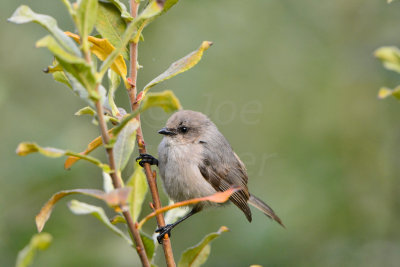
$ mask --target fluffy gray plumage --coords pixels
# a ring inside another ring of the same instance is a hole
[[[165,127],[159,132],[165,135],[158,148],[159,164],[160,174],[162,178],[165,190],[171,199],[177,202],[193,198],[203,197],[211,195],[217,192],[224,191],[232,187],[241,188],[230,197],[230,201],[242,210],[248,220],[252,221],[252,215],[248,204],[251,204],[260,210],[269,217],[275,220],[282,225],[282,222],[270,207],[262,201],[249,193],[247,185],[248,177],[245,166],[239,158],[234,152],[226,139],[219,131],[214,123],[206,116],[202,113],[188,110],[183,110],[177,112],[171,116],[167,122]],[[194,207],[194,210],[199,211],[206,207],[218,204],[207,202],[201,202]]]

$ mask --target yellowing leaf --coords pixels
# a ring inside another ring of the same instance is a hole
[[[35,218],[38,231],[41,232],[45,224],[49,218],[51,214],[55,204],[61,199],[66,196],[73,194],[80,194],[90,196],[104,201],[110,206],[115,208],[126,205],[126,204],[130,190],[130,188],[120,188],[107,193],[100,190],[92,189],[80,189],[66,190],[58,192],[51,197],[45,204],[42,208],[39,213]]]
[[[99,136],[90,142],[85,150],[85,151],[78,153],[82,155],[87,155],[98,147],[102,145],[102,138],[103,137]],[[73,164],[74,164],[82,158],[79,157],[72,156],[68,157],[64,164],[64,168],[67,169],[71,168]],[[108,132],[111,138],[113,137],[112,131],[115,129],[113,128],[108,131]]]
[[[141,220],[138,225],[138,229],[140,229],[143,225],[146,222],[151,218],[157,215],[158,214],[163,213],[169,210],[177,208],[192,205],[201,202],[205,201],[209,201],[217,203],[223,203],[227,201],[232,194],[239,190],[238,188],[229,188],[229,189],[223,192],[218,192],[212,195],[210,195],[205,197],[195,198],[175,203],[171,205],[165,206],[154,211]]]
[[[230,230],[227,227],[223,226],[216,232],[212,233],[208,235],[198,244],[184,251],[178,264],[178,267],[198,267],[205,263],[209,256],[211,249],[210,242],[221,235],[221,234]]]
[[[144,200],[148,190],[148,187],[146,177],[143,171],[143,168],[139,167],[139,164],[136,163],[135,170],[131,177],[128,181],[126,185],[126,186],[131,188],[131,192],[129,198],[130,208],[130,212],[134,221],[137,221],[141,211]]]
[[[398,100],[400,100],[400,86],[395,87],[397,88],[391,89],[384,87],[379,90],[378,97],[379,99],[383,99],[388,97],[391,96],[395,97]]]
[[[172,112],[177,110],[182,109],[182,108],[178,99],[171,90],[167,90],[166,91],[146,94],[144,98],[141,102],[141,111],[145,111],[147,109],[151,107],[156,107],[154,106],[160,107],[166,112]]]
[[[110,41],[110,42],[114,47],[118,47],[122,42],[122,37],[126,29],[126,22],[121,17],[119,10],[111,3],[107,3],[99,2],[97,18],[95,27],[102,37]],[[129,59],[129,52],[128,48],[125,44],[120,52],[125,59]]]
[[[106,172],[110,172],[110,168],[107,164],[103,164],[102,162],[95,158],[81,154],[76,153],[71,151],[58,149],[49,147],[41,147],[34,143],[33,143],[24,142],[19,144],[17,148],[16,153],[21,156],[25,156],[29,154],[38,152],[43,155],[50,157],[57,158],[63,156],[71,156],[86,160],[96,165],[101,168]]]
[[[377,58],[381,60],[385,68],[389,70],[395,71],[399,73],[400,73],[400,51],[397,47],[391,46],[385,46],[387,47],[382,47],[376,50],[374,54]]]
[[[88,195],[97,198],[101,199],[103,197],[104,193],[104,192],[100,190],[90,189],[75,189],[73,190],[69,190],[61,191],[53,195],[46,203],[42,208],[38,215],[37,215],[35,219],[38,231],[41,232],[45,224],[49,218],[53,209],[54,205],[62,198],[69,195],[74,194],[79,194]]]
[[[18,253],[16,264],[16,267],[26,267],[31,265],[35,254],[36,254],[37,250],[45,250],[48,248],[52,241],[52,237],[50,234],[46,233],[38,233],[40,234],[35,234],[31,239],[29,244],[23,249]]]
[[[115,47],[106,39],[102,39],[91,36],[90,37],[89,35],[88,40],[92,45],[90,49],[99,59],[103,61],[107,59],[107,58],[115,49]],[[126,84],[127,68],[127,67],[123,57],[122,54],[119,54],[111,66],[111,69],[121,76],[122,77],[124,81],[126,86],[129,86]],[[67,35],[73,38],[76,42],[80,43],[80,37],[77,35],[70,32],[66,32]]]
[[[192,52],[186,56],[171,64],[169,68],[145,86],[143,90],[144,94],[151,88],[157,84],[161,82],[169,79],[177,75],[190,69],[196,65],[201,59],[203,54],[213,43],[205,40],[197,50]]]

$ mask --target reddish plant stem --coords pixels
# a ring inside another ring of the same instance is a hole
[[[137,89],[136,85],[137,79],[137,55],[138,47],[137,43],[131,42],[130,45],[130,74],[131,82],[132,86],[128,92],[132,111],[138,110],[139,106],[136,98],[137,96]],[[146,163],[145,162],[144,167],[145,173],[152,197],[155,209],[159,209],[162,207],[158,192],[156,180],[156,176],[152,172],[150,164]],[[170,240],[168,235],[165,235],[163,242],[163,249],[166,262],[168,267],[175,267],[176,265],[174,260],[172,248]],[[141,127],[141,125],[137,130],[137,141],[139,149],[139,153],[144,154],[146,153],[146,149]],[[134,0],[130,0],[130,12],[132,17],[137,17],[138,8],[139,4]],[[165,226],[165,221],[162,213],[156,215],[156,219],[159,227]],[[136,118],[140,125],[140,114]]]
[[[100,101],[96,101],[96,106],[99,124],[101,132],[102,139],[105,149],[106,147],[106,152],[111,171],[110,174],[115,189],[116,188],[121,188],[122,186],[121,182],[121,178],[116,170],[116,166],[114,157],[113,148],[108,146],[110,142],[110,137],[108,133],[107,125],[104,119],[104,113],[102,105]],[[139,231],[135,225],[133,221],[132,217],[129,211],[124,211],[123,213],[124,217],[127,222],[130,233],[136,247],[135,247],[143,266],[147,267],[151,266],[146,254],[142,240]],[[98,92],[98,87],[96,89]]]

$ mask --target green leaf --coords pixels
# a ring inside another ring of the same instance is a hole
[[[136,138],[136,131],[139,126],[139,122],[135,119],[129,122],[122,130],[117,137],[116,143],[114,145],[114,155],[116,166],[116,170],[121,171],[124,169],[132,153],[135,146]]]
[[[130,212],[134,221],[137,221],[141,211],[143,203],[147,193],[148,189],[148,187],[146,177],[143,171],[143,168],[140,167],[138,163],[136,163],[135,170],[131,177],[128,181],[126,185],[126,186],[131,188],[131,193],[130,193],[128,202],[130,203]]]
[[[111,69],[109,69],[108,72],[108,81],[109,85],[108,96],[109,106],[110,104],[112,114],[113,116],[117,116],[119,113],[118,107],[117,106],[114,101],[115,90],[116,91],[117,90],[120,83],[120,77],[116,72]]]
[[[88,106],[83,108],[82,108],[75,113],[74,115],[78,116],[87,115],[95,116],[96,115],[96,111],[92,108]]]
[[[73,156],[90,162],[96,165],[106,172],[110,172],[110,167],[106,164],[104,164],[99,160],[93,157],[77,153],[71,151],[58,149],[49,147],[41,147],[35,143],[23,142],[18,145],[16,152],[19,156],[25,156],[29,154],[38,152],[39,153],[43,155],[48,157],[57,158],[63,156]]]
[[[165,221],[166,224],[170,224],[175,222],[177,221],[188,213],[188,209],[185,205],[184,207],[180,207],[173,209],[169,210],[166,212],[164,217]],[[175,203],[171,200],[170,200],[167,206],[173,205]]]
[[[146,254],[149,260],[151,261],[154,255],[155,249],[155,243],[152,237],[151,237],[145,233],[141,231],[140,230],[140,234],[146,253]]]
[[[383,64],[386,69],[394,71],[400,73],[400,50],[396,47],[392,46],[388,46],[386,47],[382,47],[376,50],[374,54],[377,58],[381,60]]]
[[[73,200],[68,203],[69,210],[70,209],[74,214],[79,215],[85,215],[89,214],[93,216],[99,220],[113,232],[125,240],[128,244],[132,246],[133,245],[131,240],[118,228],[112,224],[102,208],[97,206],[95,206],[82,202],[75,200]]]
[[[125,4],[118,0],[101,0],[102,2],[111,3],[116,7],[117,7],[121,14],[121,17],[125,19],[128,22],[132,21],[134,19],[130,14],[128,11],[126,6],[125,5]]]
[[[66,36],[62,30],[58,28],[57,22],[53,17],[46,15],[34,13],[28,6],[21,5],[8,20],[9,21],[17,24],[21,24],[25,23],[34,22],[39,24],[49,31],[62,46],[66,50],[76,56],[80,56],[81,54],[78,48],[72,40],[67,36]]]
[[[114,190],[116,188],[114,188],[111,176],[108,173],[104,172],[102,173],[103,177],[103,188],[104,192],[108,193]]]
[[[164,14],[165,13],[176,4],[177,4],[179,0],[166,0],[164,5],[164,9],[161,14]]]
[[[72,89],[72,85],[70,83],[68,79],[63,71],[57,71],[52,73],[53,79],[58,82],[66,85],[71,89]]]
[[[28,245],[18,253],[16,264],[16,267],[26,267],[32,264],[34,256],[38,250],[45,250],[48,248],[52,241],[52,237],[50,234],[46,233],[43,233],[45,232],[33,235]]]
[[[99,72],[99,76],[102,77],[120,53],[124,50],[131,39],[136,31],[137,32],[140,27],[146,20],[151,18],[159,14],[162,10],[164,6],[155,1],[151,1],[138,17],[133,20],[128,26],[122,36],[118,45],[115,45],[116,48],[108,57],[103,63],[101,67]]]
[[[383,99],[388,97],[391,96],[395,97],[398,100],[400,100],[400,86],[395,87],[397,88],[392,89],[384,87],[379,90],[378,97],[379,99]]]
[[[197,267],[202,265],[207,259],[210,253],[211,248],[210,243],[213,240],[219,236],[224,232],[230,231],[227,227],[223,226],[217,231],[219,232],[212,233],[206,236],[200,243],[195,246],[188,249],[183,253],[180,260],[178,264],[178,267]]]
[[[71,54],[64,50],[56,41],[52,36],[48,35],[37,42],[36,45],[38,47],[46,47],[53,53],[57,60],[65,71],[69,73],[81,83],[83,87],[87,90],[91,99],[97,100],[101,97],[95,92],[95,86],[97,82],[95,76],[95,72],[92,68],[84,59],[73,54]]]
[[[186,56],[171,64],[169,68],[145,86],[143,90],[144,94],[151,88],[159,83],[169,79],[177,75],[190,69],[196,65],[201,59],[203,54],[212,44],[212,42],[204,41],[199,48]]]
[[[88,37],[92,31],[94,27],[96,20],[97,16],[98,2],[97,0],[79,0],[76,15],[74,16],[76,25],[80,34],[82,41],[82,46],[84,51],[89,51],[89,46]]]
[[[122,37],[126,29],[126,22],[121,17],[119,10],[112,4],[107,3],[99,2],[97,17],[95,26],[97,30],[101,35],[102,37],[107,39],[115,47],[119,47],[122,42]],[[125,44],[120,52],[125,59],[129,60],[129,51],[127,45]]]
[[[166,112],[172,112],[177,110],[182,109],[182,108],[179,101],[172,91],[169,90],[165,90],[167,91],[146,94],[144,99],[141,102],[141,111],[144,111],[152,107],[160,107]]]

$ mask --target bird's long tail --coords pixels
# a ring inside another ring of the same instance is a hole
[[[272,208],[267,205],[267,204],[260,199],[254,196],[255,195],[250,195],[248,202],[250,204],[261,211],[267,216],[279,223],[279,224],[285,228],[281,220],[275,213],[272,209]]]

